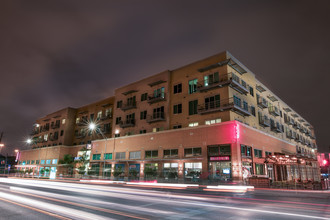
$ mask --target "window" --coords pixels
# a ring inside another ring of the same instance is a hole
[[[250,86],[249,89],[250,95],[254,97],[254,91],[253,87]]]
[[[104,156],[104,160],[111,160],[112,158],[112,153],[105,153]]]
[[[122,101],[117,101],[117,108],[121,108],[122,106]]]
[[[129,152],[129,159],[141,159],[141,151],[137,151],[135,152]]]
[[[164,158],[175,157],[179,156],[178,155],[178,149],[170,149],[168,150],[164,150]]]
[[[94,113],[92,114],[90,114],[90,121],[93,121],[94,119]]]
[[[97,120],[100,120],[102,117],[102,111],[99,111],[97,114]]]
[[[209,109],[219,108],[220,106],[220,95],[216,95],[214,96],[213,96],[205,98],[205,108],[206,110]]]
[[[162,131],[165,129],[162,127],[158,127],[160,128],[153,128],[153,132],[157,132]]]
[[[127,98],[127,105],[130,106],[135,106],[136,102],[136,97],[134,96],[132,97]]]
[[[164,106],[161,107],[157,108],[154,108],[153,111],[153,116],[152,114],[153,119],[162,118],[160,119],[165,119],[164,110]]]
[[[246,101],[243,101],[243,109],[247,111],[248,111],[248,105]]]
[[[233,96],[234,100],[234,104],[240,107],[241,107],[241,99],[239,97],[235,96]]]
[[[143,111],[141,112],[140,113],[140,119],[142,120],[146,119],[147,115],[147,111]]]
[[[105,111],[105,116],[110,117],[112,112],[112,108],[107,108]]]
[[[162,87],[160,88],[159,88],[155,90],[154,91],[154,95],[153,93],[154,97],[160,97],[164,98],[165,96],[165,89],[166,88]]]
[[[189,84],[189,89],[188,93],[191,94],[196,92],[197,90],[197,86],[198,80],[196,79],[192,80],[190,80],[188,84]]]
[[[121,119],[121,117],[117,117],[116,120],[116,125],[118,125],[120,123]]]
[[[141,94],[141,101],[144,101],[148,99],[148,93],[145,93]]]
[[[188,126],[191,127],[195,127],[199,125],[199,123],[197,122],[192,122],[191,124],[190,122]]]
[[[260,158],[262,157],[262,150],[256,149],[254,149],[254,156]]]
[[[174,105],[173,108],[173,112],[174,114],[178,114],[182,113],[182,104],[176,104],[178,105]]]
[[[146,133],[146,130],[140,130],[140,134],[142,134]]]
[[[36,160],[36,164],[38,165],[39,164],[39,160]]]
[[[255,165],[256,175],[264,175],[264,165],[262,164],[258,164],[256,163]]]
[[[217,118],[219,119],[206,120],[205,123],[205,125],[209,125],[219,123],[221,123],[221,118]]]
[[[212,145],[214,146],[209,146],[208,149],[208,155],[211,156],[227,155],[231,155],[231,146],[229,145]]]
[[[116,159],[125,159],[126,158],[125,153],[126,152],[117,152],[116,155]]]
[[[62,124],[65,124],[66,120],[65,118],[63,119],[62,120]]]
[[[175,125],[174,124],[173,129],[178,129],[182,128],[182,125]]]
[[[194,101],[189,101],[189,115],[193,115],[198,113],[197,112],[198,100],[192,100]]]
[[[181,93],[182,91],[182,84],[180,83],[181,84],[174,85],[174,91],[173,89],[174,94]]]
[[[58,160],[57,159],[53,159],[52,162],[52,164],[57,164]]]
[[[202,150],[199,146],[198,148],[188,148],[184,149],[184,153],[185,157],[199,156],[202,155]]]
[[[251,114],[254,116],[256,116],[255,107],[253,106],[251,106]]]
[[[209,75],[204,76],[204,86],[206,87],[213,84],[214,83],[220,82],[219,81],[219,73],[217,72],[214,73]]]
[[[153,150],[151,151],[145,151],[145,156],[146,160],[148,158],[158,158],[158,150]]]
[[[51,160],[46,160],[46,164],[51,164]]]
[[[241,145],[241,153],[242,157],[251,157],[252,147],[244,145]]]
[[[133,123],[134,125],[135,121],[135,113],[130,114],[126,115],[126,122],[129,123]]]
[[[31,160],[31,164],[34,164],[35,162],[35,160]]]
[[[93,154],[92,159],[93,160],[100,160],[101,158],[101,154]]]
[[[28,160],[27,159],[26,164],[30,164],[30,160]]]
[[[64,132],[62,129],[60,132],[60,136],[63,136]]]
[[[267,156],[271,156],[273,154],[271,152],[265,151],[265,155]]]

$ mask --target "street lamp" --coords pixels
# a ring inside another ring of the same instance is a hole
[[[88,126],[89,130],[91,131],[95,131],[97,130],[102,136],[106,141],[105,142],[105,147],[103,157],[104,163],[102,175],[103,179],[105,176],[105,167],[106,161],[105,157],[107,145],[107,140],[108,140],[106,136],[103,133],[97,126],[94,122],[91,122]]]
[[[38,151],[39,164],[37,164],[38,177],[39,179],[40,173],[40,169],[39,165],[41,164],[40,155],[40,147]],[[30,138],[26,140],[26,143],[30,145],[32,144],[38,147],[36,143]],[[18,153],[18,150],[15,150],[15,153],[17,151]]]
[[[5,145],[0,143],[0,154],[2,149]]]

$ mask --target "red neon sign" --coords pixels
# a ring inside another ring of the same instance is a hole
[[[230,157],[228,156],[219,156],[217,157],[210,157],[210,161],[229,161],[230,159]]]

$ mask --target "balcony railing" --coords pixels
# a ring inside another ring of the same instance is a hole
[[[271,106],[267,107],[269,108],[269,113],[274,116],[280,116],[280,113],[277,107],[275,106]]]
[[[165,113],[163,112],[158,112],[156,113],[151,114],[153,115],[148,115],[147,120],[148,123],[152,123],[161,121],[165,121],[166,119],[165,117]]]
[[[245,82],[246,81],[241,80],[241,78],[237,76],[233,73],[227,73],[229,74],[224,74],[219,76],[219,79],[209,80],[211,79],[202,81],[202,84],[198,84],[197,87],[197,91],[202,92],[204,92],[213,89],[218,88],[229,85],[231,87],[242,94],[247,94],[249,91]]]
[[[135,108],[136,108],[136,102],[130,102],[125,104],[120,108],[124,111],[129,110]]]
[[[51,125],[52,130],[53,129],[56,129],[60,127],[60,124],[53,124],[55,125]]]
[[[156,103],[162,101],[166,101],[166,97],[165,93],[160,93],[162,94],[158,94],[155,96],[149,96],[148,98],[148,102],[149,104]]]
[[[268,103],[266,99],[262,97],[258,97],[257,102],[258,106],[261,108],[267,108],[268,107]]]
[[[111,129],[109,128],[103,129],[105,128],[101,129],[101,131],[103,134],[107,134],[111,133]]]
[[[100,120],[107,120],[111,118],[111,117],[110,113],[109,115],[106,115],[100,118]]]
[[[287,131],[286,133],[286,137],[290,139],[294,139],[294,137],[292,131]]]
[[[206,102],[202,105],[199,105],[197,111],[198,109],[198,114],[206,114],[211,113],[224,111],[229,110],[231,110],[243,116],[250,116],[251,114],[250,110],[250,106],[244,106],[242,105],[242,101],[234,101],[234,98],[228,98],[230,99],[211,101],[213,102]]]
[[[259,125],[263,127],[270,127],[270,120],[267,116],[259,115]]]
[[[121,128],[134,127],[135,125],[135,119],[128,119],[130,120],[123,121],[119,121],[119,124]]]
[[[81,139],[86,137],[86,134],[84,133],[80,133],[76,135],[77,140],[78,139]]]

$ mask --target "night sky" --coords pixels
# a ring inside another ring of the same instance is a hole
[[[25,149],[24,141],[28,136],[36,119],[66,107],[78,107],[113,95],[116,88],[168,69],[174,69],[223,51],[227,50],[250,69],[267,86],[284,101],[314,126],[320,151],[329,151],[330,79],[329,73],[330,65],[330,1],[251,1],[245,0],[233,1],[133,1],[85,1],[81,0],[47,1],[25,1],[3,0],[0,3],[0,112],[0,131],[4,132],[3,142],[7,146],[2,150],[11,154],[15,148]]]

